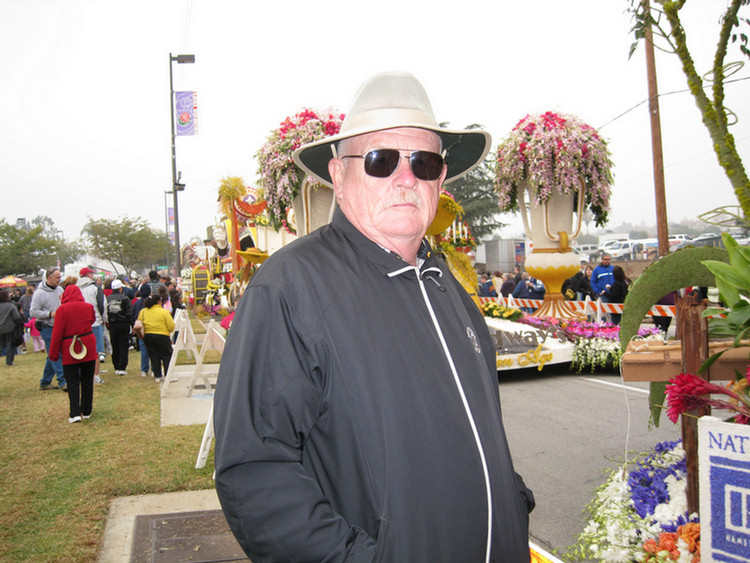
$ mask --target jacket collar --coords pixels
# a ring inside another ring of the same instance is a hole
[[[340,232],[347,238],[354,248],[373,264],[384,276],[394,276],[406,271],[414,270],[415,268],[397,254],[382,247],[362,234],[346,217],[342,210],[337,206],[331,225],[334,229]],[[422,272],[429,268],[438,269],[436,257],[427,240],[423,238],[418,254],[418,269]]]

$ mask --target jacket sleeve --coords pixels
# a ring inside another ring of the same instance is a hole
[[[590,282],[593,294],[598,297],[602,292],[604,288],[600,287],[598,277],[601,272],[601,268],[598,266],[593,270]]]
[[[164,315],[165,319],[165,323],[167,327],[169,333],[173,332],[175,328],[175,324],[174,320],[172,316],[168,311],[164,310],[166,313],[166,315]]]
[[[53,327],[49,352],[49,359],[56,362],[60,356],[63,338],[64,336],[66,321],[65,312],[63,306],[57,309],[54,326]]]
[[[302,462],[304,445],[320,413],[325,367],[316,359],[314,337],[302,335],[302,323],[276,289],[252,285],[244,293],[230,331],[218,376],[214,408],[216,488],[227,520],[239,543],[253,561],[273,562],[282,561],[371,562],[375,554],[375,541],[360,528],[351,526],[332,507],[329,499],[324,496],[313,475],[308,474]]]
[[[134,308],[130,299],[126,297],[123,301],[122,306],[123,310],[123,314],[124,314],[128,322],[132,326],[134,323]]]
[[[33,293],[30,310],[30,316],[39,320],[50,320],[50,312],[42,310],[42,302],[44,297],[41,289],[39,289]]]
[[[512,293],[513,298],[514,297],[518,297],[522,290],[522,284],[525,284],[525,280],[524,282],[523,280],[517,284]]]

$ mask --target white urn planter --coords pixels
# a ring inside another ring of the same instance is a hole
[[[333,189],[322,184],[314,184],[309,181],[309,177],[306,177],[303,182],[299,194],[293,199],[292,206],[298,236],[303,236],[330,222],[335,208],[335,201]]]
[[[561,292],[563,282],[578,272],[580,265],[580,259],[571,249],[570,244],[580,233],[585,195],[585,184],[580,178],[577,204],[574,208],[576,194],[562,194],[558,189],[552,189],[548,200],[537,205],[535,190],[524,180],[518,187],[519,201],[526,236],[532,241],[532,254],[526,258],[525,268],[532,276],[542,281],[546,290],[543,304],[532,316],[566,318],[579,318],[583,316],[568,304]],[[573,225],[574,210],[576,213],[575,229]]]

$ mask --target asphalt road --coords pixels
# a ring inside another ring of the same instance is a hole
[[[605,479],[604,469],[617,467],[618,460],[653,447],[658,441],[679,439],[681,430],[662,414],[660,427],[648,429],[648,383],[622,383],[619,373],[611,372],[578,375],[563,368],[552,366],[542,372],[527,370],[499,373],[499,389],[505,425],[516,469],[534,492],[537,505],[530,518],[530,534],[539,545],[559,556],[574,543],[588,520],[582,512],[593,497],[593,492]]]

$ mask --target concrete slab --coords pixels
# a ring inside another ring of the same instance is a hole
[[[111,504],[107,523],[105,528],[103,545],[98,563],[130,563],[135,535],[136,521],[137,516],[153,514],[157,515],[172,514],[183,512],[190,513],[207,510],[220,510],[220,505],[215,490],[208,490],[134,496],[117,498]]]
[[[196,367],[191,365],[176,366],[170,375],[170,379],[165,396],[161,398],[161,426],[180,425],[206,424],[210,413],[211,405],[219,364],[205,364],[202,371],[207,374],[212,389],[207,390],[202,378],[199,378],[191,396],[186,396]]]

